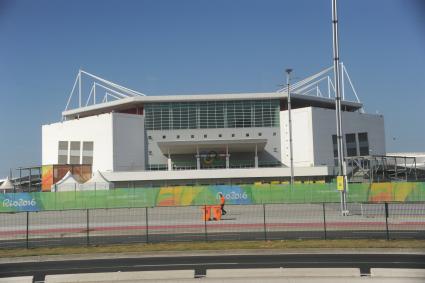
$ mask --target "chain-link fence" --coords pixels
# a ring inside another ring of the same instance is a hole
[[[297,239],[346,239],[350,238],[361,239],[403,239],[408,238],[425,239],[425,203],[348,203],[349,216],[342,216],[339,203],[291,204],[225,205],[226,215],[221,215],[219,206],[195,206],[93,209],[6,213],[0,213],[0,248],[23,247],[86,245],[169,242],[235,240],[274,240]]]

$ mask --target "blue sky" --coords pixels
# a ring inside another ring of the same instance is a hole
[[[332,64],[331,0],[251,0],[145,1],[46,1],[8,1],[0,0],[0,131],[0,177],[7,175],[10,168],[41,164],[41,125],[59,120],[79,67],[115,82],[150,95],[167,94],[274,91],[283,80],[283,69],[292,67],[296,77],[303,78]],[[425,0],[339,0],[341,57],[349,71],[358,93],[368,112],[385,114],[387,151],[425,151],[424,109],[425,99]]]

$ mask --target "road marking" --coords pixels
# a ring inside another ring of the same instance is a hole
[[[417,231],[389,231],[390,234],[420,234],[423,232]],[[371,234],[378,233],[386,233],[386,231],[353,231],[352,233],[362,234],[363,233]]]
[[[233,262],[229,262],[227,263],[190,263],[184,264],[186,263],[167,264],[160,264],[142,265],[134,265],[131,267],[157,267],[168,266],[166,267],[175,266],[173,267],[180,266],[189,266],[208,265],[237,265],[242,263]]]

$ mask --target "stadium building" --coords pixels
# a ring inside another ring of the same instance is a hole
[[[80,70],[60,122],[42,126],[42,166],[73,165],[91,165],[93,173],[98,171],[112,183],[135,182],[148,186],[206,184],[218,184],[230,182],[287,181],[290,175],[288,108],[288,88],[268,93],[244,93],[148,96]],[[335,175],[335,162],[337,155],[334,91],[329,68],[290,86],[292,123],[294,172],[296,180],[324,180]],[[384,119],[382,115],[364,113],[363,105],[357,98],[351,101],[345,98],[350,90],[357,97],[344,66],[342,79],[350,82],[351,88],[345,88],[342,104],[343,134],[346,156],[385,155]],[[83,79],[90,80],[88,85]]]

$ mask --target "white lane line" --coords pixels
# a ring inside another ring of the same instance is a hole
[[[237,265],[241,263],[231,262],[229,263],[197,263],[189,264],[191,263],[183,264],[185,263],[177,264],[168,264],[146,265],[134,265],[112,266],[107,266],[109,267],[101,266],[77,267],[55,268],[49,268],[46,272],[57,271],[81,270],[105,269],[118,269],[123,268],[121,269],[136,267],[168,267],[175,266],[173,267],[184,266],[188,266],[209,265]],[[40,269],[25,269],[25,272],[40,272]],[[1,271],[0,274],[2,274]]]
[[[185,263],[167,264],[160,264],[134,265],[131,267],[160,267],[164,266],[171,267],[182,266],[207,265],[237,265],[242,263],[232,262],[228,262],[230,263],[195,263],[197,264]]]
[[[354,231],[351,233],[356,234],[367,234],[382,233],[386,233],[386,231]],[[421,234],[421,232],[411,231],[405,231],[407,232],[401,231],[389,231],[390,234]]]

